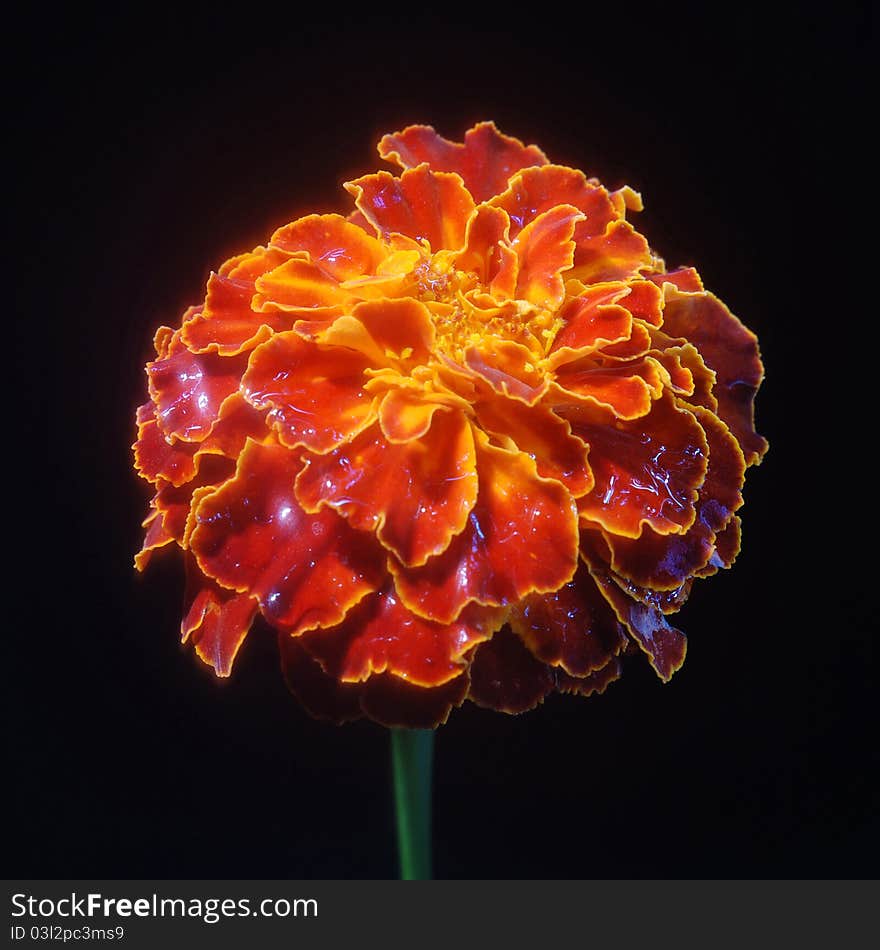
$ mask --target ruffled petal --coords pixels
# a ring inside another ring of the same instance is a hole
[[[202,497],[195,512],[195,526],[189,542],[202,570],[224,587],[257,597],[263,614],[274,625],[293,632],[339,623],[353,605],[381,585],[383,572],[372,538],[355,531],[333,511],[325,510],[313,515],[303,512],[294,493],[294,480],[301,466],[298,458],[282,446],[249,441],[241,454],[235,477],[213,492]]]
[[[577,244],[574,254],[573,265],[567,276],[588,284],[604,281],[622,280],[639,275],[652,269],[656,262],[645,238],[626,221],[618,220],[610,222],[603,234],[581,239]]]
[[[476,407],[478,424],[486,431],[501,439],[511,439],[517,447],[535,460],[537,472],[541,477],[559,480],[576,499],[593,489],[594,479],[588,461],[588,446],[579,438],[572,434],[570,424],[544,405],[529,406],[517,400],[499,399],[480,401]]]
[[[486,205],[479,205],[468,222],[464,247],[450,259],[455,270],[475,275],[490,294],[503,299],[514,297],[518,273],[518,257],[509,244],[509,218],[503,210]]]
[[[470,424],[459,410],[435,412],[428,431],[420,438],[404,443],[388,443],[378,424],[367,428],[350,442],[326,454],[305,456],[305,466],[296,481],[296,494],[306,511],[316,511],[327,505],[346,517],[354,528],[375,532],[380,541],[404,564],[417,566],[446,550],[453,536],[463,531],[477,495],[474,441]]]
[[[655,401],[663,394],[663,376],[658,362],[650,357],[636,362],[617,365],[587,358],[560,366],[548,400],[551,404],[560,407],[577,406],[594,407],[609,410],[618,420],[635,420],[650,414]]]
[[[463,611],[457,620],[449,624],[440,624],[415,615],[402,604],[392,586],[365,598],[335,627],[302,633],[302,644],[330,675],[344,682],[360,682],[385,671],[414,685],[425,687],[439,686],[461,675],[467,666],[464,656],[476,645],[490,638],[503,622],[504,612],[498,609],[471,605]]]
[[[612,658],[623,650],[627,642],[623,627],[599,590],[586,565],[582,563],[572,580],[555,592],[527,597],[511,611],[509,624],[539,661],[554,667],[560,667],[571,676],[583,677],[608,665]]]
[[[606,282],[587,288],[579,295],[568,300],[562,308],[559,315],[562,325],[555,337],[546,364],[550,370],[591,354],[606,345],[624,341],[630,338],[633,322],[632,314],[620,301],[628,296],[628,286],[622,282]]]
[[[547,158],[536,145],[526,146],[517,139],[500,133],[493,122],[481,122],[466,132],[463,144],[452,142],[438,135],[431,126],[413,125],[400,132],[384,136],[378,146],[381,157],[404,168],[412,168],[426,161],[434,170],[458,173],[475,199],[481,203],[504,190],[511,175],[528,166],[547,164]]]
[[[572,205],[561,205],[544,212],[528,224],[511,243],[518,259],[518,271],[516,296],[540,307],[557,308],[563,301],[565,294],[562,272],[571,267],[575,246],[572,238],[576,224],[583,215]]]
[[[468,221],[475,208],[474,200],[457,174],[450,174],[431,170],[426,164],[406,171],[398,179],[386,172],[378,172],[345,184],[346,189],[354,196],[357,207],[380,235],[401,234],[419,242],[426,242],[433,252],[443,249],[459,250],[463,245]]]
[[[429,431],[435,412],[444,407],[441,402],[429,400],[423,391],[403,388],[389,390],[383,397],[379,407],[378,418],[385,439],[392,443],[406,443],[423,437]]]
[[[306,651],[301,642],[301,637],[294,637],[285,631],[278,631],[278,643],[282,672],[288,688],[312,717],[339,725],[360,719],[363,715],[360,702],[361,684],[341,683],[325,672],[317,661]]]
[[[236,593],[220,587],[212,580],[204,576],[193,558],[189,557],[187,561],[187,589],[186,600],[189,605],[181,625],[182,641],[193,644],[197,655],[221,677],[229,676],[236,656],[251,626],[258,609],[257,601],[247,594]]]
[[[511,714],[516,714],[535,708],[556,686],[556,675],[552,668],[538,661],[521,640],[509,627],[503,627],[489,641],[478,646],[474,653],[470,669],[470,687],[467,698],[480,706]]]
[[[317,342],[332,345],[349,347],[358,351],[370,360],[373,367],[402,363],[408,365],[427,362],[434,344],[435,332],[430,312],[424,304],[411,298],[383,299],[359,303],[352,310],[350,315],[344,315],[315,337]]]
[[[691,411],[675,406],[671,397],[667,395],[655,401],[649,415],[633,421],[601,422],[590,423],[580,420],[572,423],[572,430],[590,446],[590,458],[595,478],[595,489],[578,501],[581,518],[599,525],[609,533],[639,538],[645,524],[659,534],[682,533],[693,523],[698,490],[705,478],[709,448],[704,431]]]
[[[629,598],[611,578],[598,574],[594,575],[599,588],[630,635],[646,655],[655,671],[664,682],[668,682],[684,662],[687,646],[686,637],[681,631],[671,626],[659,610]]]
[[[302,446],[317,452],[328,451],[351,437],[367,425],[375,416],[374,398],[363,389],[364,373],[371,363],[363,354],[341,347],[325,347],[304,339],[293,331],[276,335],[253,352],[248,369],[241,382],[242,391],[251,405],[260,410],[268,409],[268,422],[277,432],[282,443],[291,448]]]
[[[572,577],[577,565],[577,521],[573,498],[558,481],[540,478],[530,456],[490,445],[484,433],[476,429],[479,485],[477,500],[464,530],[454,538],[445,551],[418,568],[408,568],[393,560],[389,563],[400,597],[410,610],[444,624],[453,621],[465,605],[472,601],[486,605],[508,605],[533,592],[545,592],[557,589]]]
[[[384,244],[338,214],[312,214],[297,220],[275,231],[270,240],[270,245],[289,253],[307,253],[310,262],[338,283],[373,274],[389,252]]]
[[[135,461],[135,468],[142,477],[154,483],[160,478],[177,487],[191,480],[196,470],[194,458],[197,444],[170,440],[166,438],[157,423],[155,406],[151,402],[139,407],[137,411],[138,438],[132,447]]]
[[[389,728],[407,728],[432,729],[446,722],[452,709],[460,706],[466,697],[469,685],[469,676],[464,673],[440,686],[429,689],[413,685],[388,673],[370,677],[362,686],[361,705],[364,712],[371,720]]]
[[[534,405],[546,391],[548,383],[544,375],[538,368],[532,354],[527,347],[514,341],[488,337],[478,344],[467,348],[464,353],[466,366],[491,388],[497,394],[521,401],[529,405]]]
[[[759,462],[767,449],[767,441],[756,433],[754,423],[754,399],[763,377],[763,369],[756,336],[741,323],[718,298],[708,292],[684,293],[669,287],[664,312],[664,329],[670,334],[685,338],[696,346],[708,366],[716,373],[717,381],[714,391],[718,401],[718,415],[728,426],[742,447],[748,466]]]
[[[194,353],[181,349],[146,365],[150,394],[157,411],[156,417],[159,427],[166,436],[193,442],[201,441],[210,434],[219,416],[221,406],[228,396],[237,391],[247,362],[247,354],[226,357],[213,353]]]
[[[742,504],[741,490],[745,475],[745,460],[738,444],[724,424],[711,412],[695,407],[694,412],[706,435],[708,444],[708,466],[705,481],[700,490],[694,523],[684,534],[659,535],[647,528],[637,540],[610,534],[607,539],[611,555],[611,565],[615,572],[639,585],[662,590],[670,590],[678,587],[689,577],[705,567],[715,553],[716,534],[726,526],[734,513]]]
[[[621,677],[623,670],[621,659],[615,655],[606,666],[583,677],[573,677],[560,670],[556,670],[558,692],[566,694],[574,694],[584,697],[602,694],[610,684]]]

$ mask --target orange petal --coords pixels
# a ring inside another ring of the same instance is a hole
[[[303,512],[292,488],[301,463],[296,455],[282,446],[248,441],[241,455],[235,477],[199,501],[189,543],[203,571],[224,586],[257,597],[264,616],[274,625],[295,632],[317,626],[338,624],[353,605],[380,585],[384,571],[371,538],[356,532],[334,512],[326,509],[313,516]]]
[[[382,236],[397,233],[421,242],[426,241],[433,252],[444,249],[458,250],[463,245],[468,221],[475,207],[474,202],[458,175],[432,171],[426,164],[406,171],[398,179],[386,172],[374,173],[345,184],[346,189],[354,196],[357,207]]]
[[[503,299],[513,297],[515,293],[518,267],[517,257],[509,244],[509,220],[504,210],[481,204],[476,209],[468,223],[464,248],[452,257],[451,263],[456,270],[474,274],[490,293]]]
[[[247,372],[241,382],[242,390],[249,402],[257,409],[269,409],[268,421],[277,431],[280,440],[289,447],[304,446],[318,452],[328,451],[352,436],[370,422],[375,413],[372,396],[363,390],[364,372],[370,361],[358,352],[340,347],[324,347],[302,338],[293,331],[276,335],[253,352]]]
[[[663,393],[663,380],[658,363],[651,359],[640,360],[631,364],[607,365],[600,361],[587,359],[561,366],[547,399],[555,406],[580,405],[603,407],[622,420],[633,420],[649,415],[655,400]]]
[[[326,330],[317,335],[316,341],[356,349],[371,359],[373,366],[381,366],[393,361],[418,364],[428,361],[434,342],[435,332],[430,312],[423,303],[411,298],[364,301],[356,305],[349,316],[342,316]]]
[[[348,443],[322,456],[306,456],[305,465],[296,482],[297,496],[306,510],[315,511],[326,505],[338,510],[356,529],[376,531],[379,540],[405,564],[417,567],[447,548],[452,537],[463,530],[477,495],[474,442],[470,424],[459,411],[441,411],[434,415],[429,429],[422,438],[404,443],[388,443],[378,425],[371,426]]]
[[[748,466],[759,462],[767,448],[767,441],[756,433],[754,423],[754,399],[763,377],[763,369],[756,336],[741,323],[718,298],[707,292],[692,294],[673,290],[667,295],[664,313],[664,328],[668,333],[685,338],[697,347],[707,366],[716,373],[717,380],[714,393],[718,401],[718,415],[728,426],[742,447]]]
[[[728,524],[733,514],[742,504],[741,490],[745,475],[745,461],[738,444],[724,424],[709,411],[694,407],[694,412],[708,438],[708,466],[705,481],[700,489],[694,524],[682,535],[659,535],[649,529],[642,532],[642,536],[636,540],[612,535],[607,538],[612,557],[611,566],[619,574],[642,586],[666,590],[675,588],[707,565],[715,552],[715,535]]]
[[[555,337],[547,362],[548,366],[553,369],[587,355],[608,344],[628,340],[631,334],[633,321],[631,313],[621,302],[621,298],[627,298],[627,285],[622,282],[607,282],[588,287],[582,294],[567,301],[559,313],[564,324]]]
[[[150,394],[157,411],[157,423],[166,436],[194,442],[202,441],[210,434],[219,416],[221,407],[226,398],[238,389],[247,361],[247,354],[226,357],[213,353],[196,354],[183,349],[146,365]]]
[[[662,273],[648,275],[646,279],[650,280],[660,287],[667,283],[671,283],[676,288],[680,290],[693,293],[703,291],[704,287],[701,279],[695,268],[688,267]]]
[[[530,407],[518,401],[502,399],[480,401],[476,406],[478,423],[482,428],[498,437],[512,439],[516,446],[535,460],[538,474],[545,478],[553,478],[563,483],[573,497],[579,497],[593,489],[593,476],[587,459],[588,449],[582,440],[572,434],[569,423],[557,415],[548,407],[541,404]]]
[[[572,205],[560,205],[541,214],[527,225],[511,243],[518,259],[518,274],[516,296],[542,307],[555,308],[561,304],[565,295],[562,272],[571,267],[575,245],[572,239],[575,225],[583,215]]]
[[[604,233],[580,240],[575,250],[572,269],[568,272],[567,277],[577,279],[587,284],[603,281],[621,280],[638,275],[652,267],[655,261],[647,242],[628,222],[618,220],[610,223]]]
[[[605,667],[613,657],[622,651],[627,642],[622,626],[598,589],[586,565],[581,563],[573,579],[556,591],[527,597],[511,611],[510,626],[539,661],[564,670],[572,676],[581,677]]]
[[[384,244],[338,214],[311,214],[286,225],[275,232],[270,241],[271,245],[289,253],[306,252],[311,262],[336,282],[341,282],[373,274],[387,255],[387,249]]]
[[[481,431],[476,429],[477,447],[478,497],[464,530],[452,540],[445,552],[429,560],[423,567],[407,568],[392,560],[390,566],[403,602],[414,612],[445,624],[455,619],[464,605],[472,601],[487,605],[507,605],[516,602],[529,593],[555,590],[572,577],[577,564],[578,542],[574,502],[566,489],[557,481],[539,478],[533,460],[526,454],[493,447]]]
[[[174,441],[167,439],[158,426],[155,414],[155,406],[151,402],[139,407],[137,411],[138,437],[133,447],[136,471],[144,478],[154,483],[160,478],[175,486],[179,486],[191,480],[197,468],[194,459],[197,443]]]
[[[511,175],[525,167],[546,164],[546,155],[535,145],[526,146],[517,139],[500,133],[493,122],[481,122],[466,132],[463,144],[454,143],[438,135],[431,126],[413,125],[400,132],[384,136],[378,146],[381,157],[404,168],[412,168],[426,161],[435,170],[460,173],[466,186],[477,201],[484,201],[504,190]]]
[[[505,191],[491,200],[491,204],[503,209],[508,213],[511,223],[511,235],[515,235],[541,214],[559,205],[571,205],[583,213],[583,219],[578,223],[575,233],[575,240],[603,233],[610,222],[621,216],[604,187],[589,181],[581,171],[558,165],[544,165],[523,170],[511,179]]]
[[[186,562],[187,570],[187,588],[186,601],[189,605],[181,625],[182,641],[193,643],[197,655],[206,663],[212,667],[218,676],[225,677],[230,675],[234,660],[251,626],[258,607],[257,602],[247,594],[238,594],[220,587],[212,580],[204,576],[192,557],[188,557]]]
[[[537,366],[534,357],[528,348],[514,341],[488,337],[477,346],[468,347],[465,352],[465,364],[498,394],[532,405],[538,401],[547,389],[547,380]]]
[[[435,401],[429,401],[426,394],[419,390],[413,391],[406,389],[392,389],[385,394],[379,406],[378,417],[385,439],[392,443],[407,443],[414,439],[419,439],[428,432],[435,412],[442,408],[442,404]]]
[[[479,706],[511,714],[516,714],[535,708],[556,687],[556,675],[553,669],[537,660],[518,637],[507,626],[503,628],[488,641],[475,649],[470,671],[470,686],[468,698]]]
[[[356,295],[341,287],[339,281],[316,264],[302,258],[290,258],[255,281],[256,293],[251,304],[256,311],[264,312],[283,311],[296,316],[305,317],[314,312],[324,315],[328,311],[338,312],[338,308],[344,308],[357,299]]]
[[[259,313],[252,308],[256,278],[278,266],[284,258],[278,252],[259,247],[253,252],[227,262],[227,273],[212,273],[208,281],[206,299],[203,307],[182,324],[181,335],[184,343],[192,352],[214,352],[228,356],[252,349],[275,331],[289,329],[289,320],[276,313]]]
[[[439,624],[412,614],[402,603],[390,585],[381,591],[367,597],[351,610],[340,624],[331,628],[307,632],[302,635],[302,644],[330,675],[339,680],[349,682],[364,681],[376,674],[387,672],[416,686],[430,687],[439,686],[459,676],[468,666],[463,656],[476,645],[490,638],[503,621],[503,610],[471,605],[451,624]]]
[[[590,446],[590,458],[595,478],[595,487],[591,493],[577,501],[582,519],[598,524],[608,532],[634,538],[641,536],[643,525],[648,525],[659,534],[682,533],[694,522],[698,488],[703,484],[707,467],[708,445],[704,431],[692,412],[674,405],[671,397],[665,396],[655,401],[649,415],[630,422],[618,421],[613,424],[574,422],[571,429]]]
[[[659,610],[634,600],[627,596],[612,579],[597,573],[595,577],[598,587],[614,610],[618,618],[641,649],[647,655],[654,670],[664,682],[668,682],[683,663],[686,655],[687,642],[684,634],[669,624],[665,617]]]

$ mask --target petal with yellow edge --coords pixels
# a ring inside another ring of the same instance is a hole
[[[353,605],[382,584],[383,570],[374,539],[353,530],[345,520],[329,509],[313,515],[302,511],[292,488],[301,462],[283,446],[249,441],[241,454],[235,477],[213,492],[202,497],[195,512],[195,525],[189,544],[203,571],[223,586],[256,597],[267,620],[292,632],[339,623]]]
[[[394,162],[403,168],[412,168],[426,161],[432,169],[458,173],[475,199],[481,202],[505,190],[510,176],[524,167],[547,164],[547,158],[536,145],[525,146],[520,140],[500,133],[493,122],[480,122],[465,133],[464,143],[455,143],[438,135],[432,127],[424,125],[408,126],[403,131],[383,136],[378,147],[382,159]]]
[[[384,171],[368,175],[345,184],[346,189],[354,196],[357,207],[380,235],[400,234],[419,242],[427,242],[433,252],[443,249],[457,250],[463,246],[468,221],[475,207],[473,198],[458,175],[433,171],[425,164],[416,168],[407,170],[398,179]]]
[[[356,278],[375,274],[376,270],[387,255],[387,249],[381,242],[338,214],[312,214],[297,220],[275,231],[270,240],[270,245],[289,253],[306,252],[311,263],[339,283]]]
[[[364,373],[371,361],[362,354],[343,347],[323,346],[304,339],[293,331],[276,335],[253,352],[247,371],[241,380],[242,391],[251,405],[260,410],[269,409],[268,420],[282,443],[290,448],[301,446],[320,452],[328,451],[351,437],[371,421],[375,413],[373,397],[363,389]]]
[[[516,296],[540,307],[553,308],[561,304],[565,296],[562,272],[571,268],[575,246],[572,238],[576,224],[583,215],[571,205],[561,205],[545,212],[529,223],[512,242],[512,247],[518,258],[518,270]]]
[[[636,420],[599,423],[573,422],[572,430],[590,446],[590,459],[595,478],[594,490],[577,501],[581,519],[601,525],[608,533],[639,538],[644,524],[659,534],[682,533],[694,522],[698,489],[703,483],[707,469],[708,443],[703,429],[691,411],[675,406],[670,396],[664,396],[654,402],[651,413]]]
[[[418,566],[446,550],[453,536],[463,531],[477,496],[474,441],[470,424],[460,411],[443,409],[433,415],[429,429],[422,437],[403,443],[389,443],[376,423],[347,443],[324,455],[306,455],[305,466],[296,481],[296,494],[306,511],[317,511],[326,505],[335,509],[355,528],[376,532],[378,539],[405,565]]]
[[[477,705],[510,714],[517,714],[535,708],[556,688],[556,673],[550,666],[540,662],[509,627],[503,627],[489,641],[478,646],[474,652],[470,673],[470,686],[468,698]]]
[[[539,477],[533,460],[525,453],[493,447],[484,433],[475,429],[477,470],[479,479],[478,497],[464,530],[453,539],[446,550],[421,567],[409,568],[392,559],[389,564],[401,600],[414,612],[442,623],[452,622],[466,604],[473,601],[486,605],[510,605],[530,593],[555,590],[572,577],[577,565],[578,539],[576,509],[568,491],[557,481]]]

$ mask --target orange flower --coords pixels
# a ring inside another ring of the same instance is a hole
[[[138,410],[137,471],[156,487],[138,568],[159,548],[174,543],[185,552],[189,595],[181,634],[219,675],[226,676],[258,612],[277,630],[285,679],[310,713],[340,722],[366,715],[386,725],[435,726],[465,699],[510,713],[532,708],[553,690],[590,695],[619,677],[623,653],[641,650],[664,681],[684,660],[685,638],[666,618],[684,604],[694,580],[730,566],[739,549],[739,506],[746,467],[761,460],[767,444],[753,429],[753,398],[763,375],[756,338],[710,293],[692,268],[669,271],[625,217],[642,206],[631,188],[609,191],[577,170],[548,163],[543,153],[481,122],[457,145],[418,125],[380,140],[379,154],[404,169],[397,177],[384,170],[345,184],[356,208],[348,215],[309,215],[277,230],[266,245],[227,261],[210,277],[204,302],[186,311],[179,328],[158,330],[155,360],[147,366],[150,400]]]

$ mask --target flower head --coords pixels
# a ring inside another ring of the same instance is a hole
[[[641,651],[664,681],[683,663],[686,638],[666,619],[683,605],[694,581],[731,565],[739,549],[739,509],[745,470],[767,450],[753,423],[753,399],[763,374],[756,339],[703,285],[693,268],[668,271],[626,217],[642,207],[631,188],[610,191],[575,169],[551,164],[543,153],[480,122],[457,144],[420,125],[382,138],[378,152],[402,171],[378,171],[345,184],[354,204],[349,214],[311,214],[278,229],[264,246],[231,259],[210,275],[204,300],[155,336],[156,359],[147,366],[150,399],[138,410],[137,471],[156,488],[137,565],[142,569],[156,549],[173,543],[184,551],[189,588],[181,634],[219,675],[226,676],[258,612],[277,632],[285,678],[311,713],[338,721],[367,716],[388,725],[434,726],[465,699],[512,713],[531,708],[553,690],[590,695],[619,677],[623,653]]]

